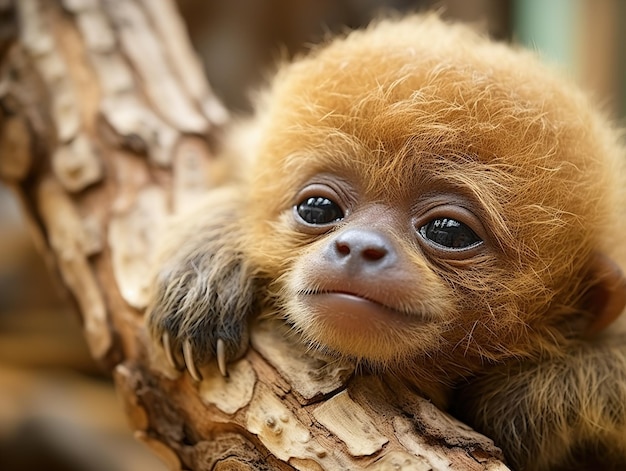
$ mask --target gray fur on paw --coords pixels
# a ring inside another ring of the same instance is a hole
[[[256,312],[256,281],[237,257],[219,257],[214,254],[199,254],[185,261],[170,261],[160,272],[155,283],[152,300],[147,317],[148,329],[155,342],[163,348],[167,359],[174,367],[187,369],[192,377],[197,380],[202,379],[197,366],[216,360],[222,374],[226,374],[226,364],[244,353],[249,342],[248,327],[249,318]]]

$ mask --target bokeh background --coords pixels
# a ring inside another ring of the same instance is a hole
[[[331,33],[366,24],[373,18],[388,11],[418,11],[434,8],[447,17],[476,24],[499,40],[523,44],[538,51],[593,94],[606,111],[624,125],[626,113],[626,1],[620,0],[386,0],[178,0],[179,5],[213,88],[227,106],[240,114],[250,110],[250,91],[268,79],[278,60],[302,52]],[[0,470],[7,471],[106,471],[165,470],[164,466],[132,438],[110,380],[89,358],[77,316],[59,283],[50,276],[29,235],[27,226],[9,189],[0,184]]]

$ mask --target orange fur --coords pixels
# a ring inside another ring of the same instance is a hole
[[[617,135],[574,86],[562,80],[529,53],[491,42],[463,26],[445,26],[435,15],[383,22],[323,47],[279,72],[259,116],[262,136],[255,165],[250,169],[248,219],[254,239],[249,241],[257,264],[268,271],[269,278],[278,280],[292,266],[301,246],[313,242],[295,234],[284,214],[292,209],[294,195],[305,180],[326,166],[359,175],[367,200],[402,201],[406,192],[439,184],[453,186],[478,202],[498,250],[493,253],[494,260],[485,260],[466,270],[431,265],[431,269],[473,299],[468,304],[476,308],[476,315],[455,319],[457,329],[445,343],[450,347],[463,346],[464,358],[452,347],[450,362],[498,360],[504,357],[537,354],[557,348],[564,342],[563,321],[581,313],[573,307],[590,282],[588,266],[594,250],[614,255],[623,226],[616,208],[621,208],[622,154]]]
[[[617,132],[575,86],[539,62],[533,54],[490,41],[465,26],[444,24],[435,14],[383,21],[317,48],[310,54],[280,68],[269,90],[260,97],[252,132],[255,138],[236,188],[238,202],[219,208],[209,202],[199,216],[212,227],[209,237],[184,228],[184,221],[173,228],[174,240],[161,258],[185,267],[198,250],[215,250],[216,256],[205,262],[214,268],[221,256],[240,269],[240,277],[256,280],[244,288],[228,286],[228,295],[259,300],[288,322],[311,346],[355,359],[379,372],[389,372],[409,380],[443,407],[461,384],[461,400],[476,405],[462,414],[497,438],[514,463],[526,469],[550,469],[584,447],[613,446],[617,462],[626,464],[626,348],[620,322],[605,331],[597,349],[584,338],[586,326],[606,308],[622,307],[622,296],[612,296],[625,287],[619,269],[607,278],[605,259],[624,267],[624,152]],[[158,283],[148,322],[156,338],[170,332],[177,348],[186,337],[193,340],[197,361],[206,361],[216,350],[202,342],[202,329],[179,325],[210,325],[232,344],[231,352],[240,349],[241,339],[224,325],[181,310],[182,292],[164,289],[180,281],[180,271]],[[382,236],[398,262],[376,282],[366,277],[347,279],[327,261],[328,246],[355,228],[359,235]],[[385,322],[373,317],[353,332],[343,328],[341,319],[309,304],[305,293],[331,291],[338,285],[369,294],[402,315]],[[418,230],[431,208],[447,208],[467,219],[484,242],[475,250],[452,255],[422,240]],[[323,229],[302,227],[293,212],[310,183],[335,191],[345,207],[345,218]],[[502,410],[515,407],[511,398],[518,395],[525,426],[514,430]],[[559,385],[561,373],[573,399],[567,404],[549,396]],[[593,372],[601,361],[617,364],[621,371],[608,379]],[[570,419],[576,413],[577,426],[544,424],[546,417],[557,416],[557,424]],[[210,223],[231,211],[238,215],[223,227]],[[218,289],[225,284],[216,271],[206,290]],[[595,387],[616,390],[614,396],[594,396]],[[545,459],[530,460],[528,453],[545,453]],[[245,316],[232,312],[239,323],[245,323]],[[553,407],[546,414],[538,402]],[[621,301],[602,303],[607,296]]]

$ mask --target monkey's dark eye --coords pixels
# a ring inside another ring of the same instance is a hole
[[[420,234],[426,239],[438,245],[448,249],[457,250],[467,249],[483,242],[468,226],[456,220],[448,218],[438,218],[430,221],[419,229]]]
[[[296,210],[301,219],[309,224],[318,225],[328,224],[343,219],[344,215],[342,209],[334,202],[327,198],[314,196],[307,198],[296,206]]]

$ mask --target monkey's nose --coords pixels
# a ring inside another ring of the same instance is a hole
[[[375,230],[363,228],[353,228],[340,233],[331,244],[332,244],[331,256],[334,262],[356,269],[371,269],[375,267],[378,269],[386,268],[394,263],[396,259],[396,253],[392,243],[387,236]]]

